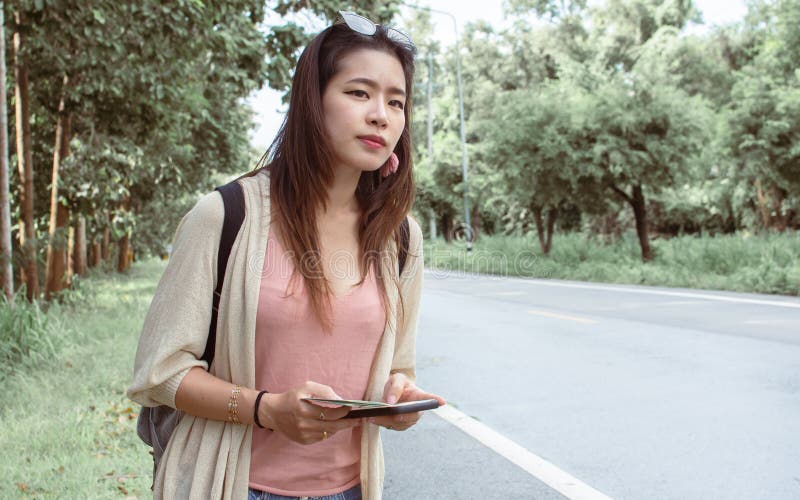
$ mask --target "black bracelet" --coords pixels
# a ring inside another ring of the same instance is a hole
[[[260,428],[265,429],[265,427],[260,423],[258,415],[258,411],[261,399],[264,394],[268,393],[268,391],[260,391],[257,396],[254,407],[254,417],[253,419],[255,424]]]

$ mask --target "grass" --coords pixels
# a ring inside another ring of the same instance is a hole
[[[10,308],[4,295],[0,307],[0,385],[4,382],[7,377],[22,366],[32,367],[43,364],[55,357],[62,343],[62,338],[58,333],[64,328],[60,321],[58,312],[60,308],[58,303],[54,303],[48,312],[44,310],[39,303],[28,303],[22,294],[17,294],[15,298],[16,308]]]
[[[800,295],[800,233],[791,233],[755,237],[744,235],[734,235],[697,237],[687,236],[652,241],[655,258],[647,264],[642,262],[638,241],[632,233],[611,244],[580,234],[555,234],[550,255],[543,256],[536,235],[483,237],[474,243],[472,252],[467,253],[463,242],[447,244],[441,240],[426,243],[425,256],[426,266],[438,269],[516,276],[613,283],[618,283],[792,295]]]
[[[0,463],[0,498],[118,498],[150,496],[152,460],[145,445],[140,442],[135,432],[137,406],[126,399],[125,391],[132,374],[133,358],[142,322],[164,263],[154,260],[138,264],[126,275],[96,275],[84,281],[77,296],[67,300],[67,304],[48,310],[43,321],[58,341],[53,344],[53,350],[27,362],[17,363],[13,372],[6,374],[0,399],[0,447],[3,457]]]

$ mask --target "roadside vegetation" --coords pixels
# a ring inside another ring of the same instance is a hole
[[[128,400],[125,391],[130,380],[139,331],[164,263],[155,259],[136,264],[124,275],[108,272],[93,272],[75,289],[63,292],[57,303],[51,302],[47,310],[18,301],[13,314],[5,305],[0,311],[0,344],[3,348],[0,401],[0,448],[4,452],[0,464],[0,498],[147,498],[150,494],[152,460],[147,447],[137,437],[135,428],[138,405]]]
[[[425,252],[426,267],[435,269],[527,277],[660,286],[792,295],[800,295],[800,235],[792,233],[755,237],[738,234],[700,237],[686,236],[653,240],[654,260],[643,263],[635,234],[629,234],[610,243],[578,233],[556,234],[550,255],[543,254],[533,233],[527,236],[486,236],[473,244],[473,250],[467,254],[464,241],[447,243],[441,239],[426,243]]]

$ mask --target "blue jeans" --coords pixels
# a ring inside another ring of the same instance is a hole
[[[356,485],[348,490],[336,494],[318,497],[289,497],[257,490],[250,488],[248,494],[248,500],[325,500],[362,500],[361,485]]]

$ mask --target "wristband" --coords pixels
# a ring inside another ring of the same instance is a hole
[[[255,424],[260,428],[265,429],[265,427],[260,423],[258,415],[258,411],[261,399],[264,394],[268,393],[268,391],[260,391],[257,396],[255,401],[253,419]]]

